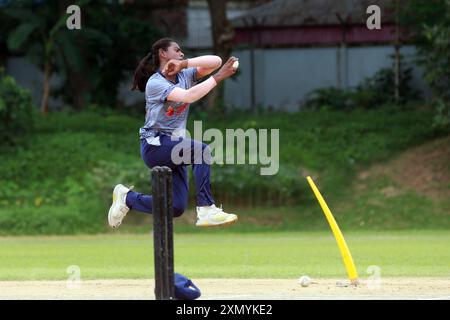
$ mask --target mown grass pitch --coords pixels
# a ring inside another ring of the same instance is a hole
[[[345,278],[346,274],[337,246],[331,232],[326,232],[228,233],[209,230],[201,234],[175,233],[175,271],[195,279],[204,278],[296,278],[306,274],[313,278]],[[0,280],[67,280],[72,274],[68,266],[79,266],[81,279],[142,279],[153,277],[153,240],[150,234],[129,235],[117,232],[118,234],[66,236],[0,237]],[[344,234],[354,259],[360,278],[367,279],[374,274],[367,272],[369,266],[378,266],[382,277],[450,277],[450,231],[346,232]]]

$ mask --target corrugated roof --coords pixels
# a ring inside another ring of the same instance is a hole
[[[311,26],[338,25],[342,24],[342,20],[354,25],[365,24],[369,15],[366,12],[368,6],[373,5],[378,5],[381,9],[381,19],[382,23],[390,23],[395,21],[392,8],[394,5],[394,0],[276,0],[249,10],[246,14],[230,21],[235,28],[256,27],[254,26],[262,27]]]

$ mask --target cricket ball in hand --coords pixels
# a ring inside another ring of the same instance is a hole
[[[311,281],[311,280],[308,276],[304,275],[305,276],[301,276],[298,281],[299,283],[302,287],[308,287],[310,285]]]
[[[239,67],[239,61],[238,60],[234,62],[232,66],[235,70],[236,69]]]

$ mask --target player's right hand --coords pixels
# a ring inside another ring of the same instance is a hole
[[[166,76],[170,76],[174,75],[178,73],[183,69],[187,67],[187,60],[182,60],[172,59],[167,62],[162,71],[162,74]]]
[[[227,60],[227,61],[219,70],[214,76],[214,77],[217,83],[225,79],[230,77],[235,74],[237,69],[233,67],[233,63],[239,59],[233,56]]]

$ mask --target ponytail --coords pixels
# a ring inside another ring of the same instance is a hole
[[[146,83],[150,77],[156,70],[154,62],[154,57],[151,51],[140,61],[134,73],[134,79],[133,84],[131,88],[132,91],[138,89],[142,92],[145,92]]]
[[[153,43],[151,50],[139,63],[134,73],[134,77],[133,84],[131,90],[139,89],[140,92],[145,92],[146,85],[149,78],[156,72],[160,65],[159,54],[159,49],[167,50],[171,43],[176,41],[169,38],[163,38]]]

